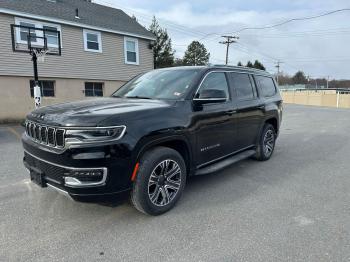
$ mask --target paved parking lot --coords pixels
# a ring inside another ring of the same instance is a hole
[[[22,152],[18,134],[22,132],[21,127],[0,126],[0,261],[198,261],[350,261],[350,110],[286,105],[284,119],[275,153],[271,160],[263,163],[247,159],[216,174],[192,178],[188,183],[183,197],[174,210],[160,217],[150,217],[137,212],[128,202],[118,206],[107,206],[74,202],[48,189],[43,190],[29,182],[27,173],[22,164]]]

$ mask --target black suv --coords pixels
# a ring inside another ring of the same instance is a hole
[[[252,157],[263,161],[269,159],[273,152],[282,117],[282,100],[273,77],[264,71],[238,67],[215,66],[203,67],[178,67],[155,70],[136,77],[124,85],[110,97],[49,106],[38,109],[28,115],[25,123],[26,131],[22,138],[24,150],[24,164],[30,172],[31,180],[43,187],[49,186],[77,200],[101,201],[101,197],[130,194],[135,207],[142,212],[154,215],[162,214],[172,208],[179,199],[184,189],[187,177],[211,173],[245,158]]]

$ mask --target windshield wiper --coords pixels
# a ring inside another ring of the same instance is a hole
[[[141,99],[153,99],[151,97],[137,96],[127,96],[124,98],[128,98]]]

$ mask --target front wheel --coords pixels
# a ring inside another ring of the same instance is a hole
[[[275,147],[276,136],[276,132],[274,128],[271,124],[266,123],[263,128],[262,132],[260,135],[257,145],[257,151],[255,157],[256,160],[263,161],[269,160],[272,155]]]
[[[142,212],[151,215],[159,215],[166,212],[172,208],[180,198],[186,183],[186,168],[185,163],[181,155],[176,151],[172,149],[164,147],[158,147],[145,153],[145,155],[141,158],[139,167],[135,182],[134,181],[131,197],[132,202],[137,209]]]

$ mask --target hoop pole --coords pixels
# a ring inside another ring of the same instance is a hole
[[[33,89],[34,92],[35,108],[39,108],[41,104],[41,92],[39,84],[38,74],[37,61],[37,56],[35,52],[33,50],[32,53],[32,57],[34,73],[34,81],[35,83]]]

